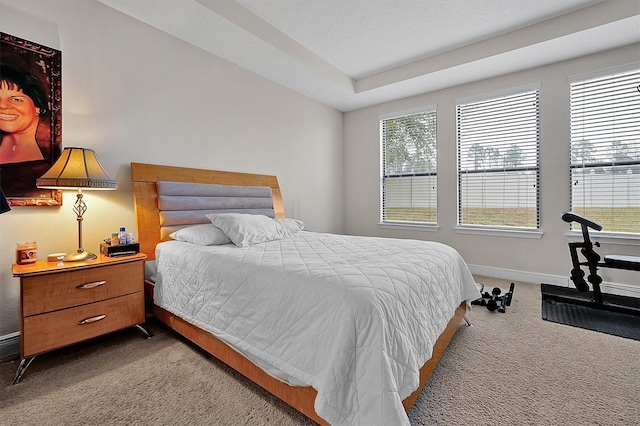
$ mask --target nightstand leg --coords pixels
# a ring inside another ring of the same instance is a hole
[[[146,337],[146,339],[148,339],[152,337],[154,335],[147,330],[141,325],[137,324],[136,326]]]
[[[25,358],[22,358],[17,370],[13,381],[12,384],[17,384],[20,380],[26,370],[30,365],[35,358],[35,356],[31,357]]]

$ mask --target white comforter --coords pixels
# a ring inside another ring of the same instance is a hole
[[[473,278],[461,256],[453,248],[434,242],[322,234],[304,231],[293,237],[243,248],[230,244],[219,246],[203,246],[173,241],[159,244],[156,253],[158,275],[154,297],[157,305],[210,332],[255,360],[261,360],[279,370],[295,383],[311,385],[319,392],[314,407],[320,416],[335,425],[395,425],[410,424],[401,402],[419,386],[419,368],[431,357],[433,345],[462,301],[480,297]]]

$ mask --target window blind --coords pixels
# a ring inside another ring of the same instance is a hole
[[[457,107],[458,189],[458,224],[490,228],[539,228],[539,88],[531,88],[506,95],[486,97],[482,99],[468,102],[458,102]]]
[[[570,81],[570,145],[571,209],[576,213],[587,217],[603,226],[604,230],[610,232],[640,233],[640,68],[633,69],[594,77]]]
[[[437,163],[436,108],[430,108],[419,112],[380,120],[382,155],[381,191],[382,205],[382,222],[437,224]]]

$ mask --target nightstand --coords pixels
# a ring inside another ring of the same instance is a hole
[[[108,257],[100,255],[95,260],[84,262],[67,262],[63,263],[42,261],[24,265],[13,264],[12,274],[20,279],[20,351],[21,361],[12,384],[18,383],[25,371],[37,355],[111,332],[134,326],[139,328],[148,339],[152,335],[140,325],[145,322],[144,278],[144,261],[147,256],[141,252],[134,255],[119,257]]]

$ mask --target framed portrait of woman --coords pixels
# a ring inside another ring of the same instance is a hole
[[[5,194],[10,206],[58,206],[62,204],[61,190],[45,190],[37,188],[36,179],[43,175],[54,163],[60,155],[62,149],[61,136],[61,107],[61,51],[0,32],[0,186]]]

